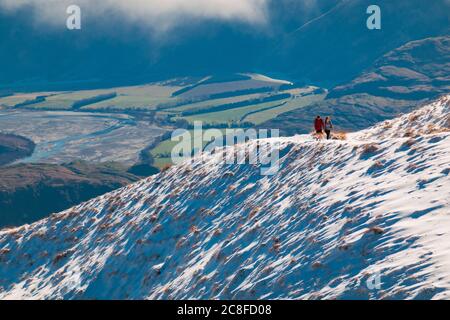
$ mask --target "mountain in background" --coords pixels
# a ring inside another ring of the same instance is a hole
[[[262,63],[266,66],[273,66],[273,70],[281,73],[288,77],[307,83],[317,83],[329,87],[349,81],[366,69],[372,66],[375,60],[410,41],[450,34],[450,3],[445,0],[426,2],[418,0],[406,1],[399,1],[381,0],[376,3],[381,9],[382,21],[382,30],[367,30],[366,21],[369,15],[365,14],[367,7],[375,3],[369,0],[343,0],[320,17],[301,27],[283,38],[280,43]]]
[[[450,146],[450,95],[398,119],[384,122],[366,130],[347,135],[346,140],[318,141],[309,135],[258,141],[254,140],[234,147],[236,154],[248,150],[261,150],[260,143],[278,143],[280,151],[279,170],[273,176],[261,176],[259,164],[223,164],[221,149],[174,167],[160,174],[92,200],[33,224],[0,231],[0,299],[315,299],[448,299],[450,295],[450,226],[449,209],[450,187],[448,153]]]
[[[399,1],[378,0],[382,10],[382,30],[370,31],[366,28],[366,9],[372,2],[365,0],[336,0],[314,1],[314,6],[307,8],[303,1],[284,0],[270,2],[268,24],[262,27],[250,27],[242,23],[228,23],[212,20],[195,22],[173,30],[163,37],[153,37],[149,30],[137,25],[127,24],[120,16],[112,15],[100,21],[87,18],[84,29],[79,32],[74,32],[37,25],[30,17],[30,11],[23,9],[15,14],[0,11],[0,83],[1,90],[14,89],[44,90],[69,88],[73,89],[146,82],[181,76],[192,76],[252,71],[272,75],[292,81],[330,87],[347,82],[372,65],[376,59],[410,41],[449,34],[449,2],[445,0],[426,2],[421,0]]]
[[[31,223],[48,216],[52,213],[62,211],[75,205],[139,180],[141,177],[128,173],[125,169],[116,164],[93,164],[80,161],[62,165],[44,164],[22,164],[0,167],[0,229],[9,226],[17,226],[27,223]]]
[[[409,112],[418,106],[450,91],[450,36],[443,37],[429,38],[410,42],[396,49],[389,52],[380,58],[371,66],[350,82],[338,86],[330,91],[325,101],[286,113],[259,126],[266,128],[280,128],[284,135],[290,135],[312,131],[313,120],[317,115],[331,116],[337,129],[348,131],[360,130],[383,120],[393,118],[402,113]]]
[[[442,36],[444,37],[428,38],[410,42],[390,52],[378,59],[370,69],[349,83],[344,85],[338,86],[331,91],[328,98],[339,98],[348,95],[366,93],[376,96],[395,98],[406,100],[413,100],[428,99],[434,96],[446,93],[450,91],[450,36]]]

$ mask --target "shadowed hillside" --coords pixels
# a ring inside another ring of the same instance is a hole
[[[365,69],[369,68],[382,55],[411,41],[450,34],[450,3],[446,0],[429,1],[415,0],[402,1],[380,0],[374,3],[370,0],[341,0],[334,8],[328,11],[319,18],[299,28],[282,39],[279,45],[274,47],[270,56],[264,61],[264,65],[272,67],[272,71],[281,73],[288,78],[329,87],[345,83],[357,76]],[[376,3],[381,8],[382,22],[381,30],[369,31],[366,26],[367,7]]]
[[[352,131],[364,128],[383,120],[393,118],[399,114],[408,112],[420,105],[449,91],[450,87],[450,37],[442,37],[425,39],[408,43],[388,53],[377,60],[374,65],[352,81],[347,84],[341,85],[331,90],[325,101],[316,104],[307,108],[300,108],[284,114],[260,126],[267,128],[280,128],[283,134],[288,135],[312,131],[312,122],[316,115],[332,116],[334,124],[340,129]]]
[[[34,164],[24,164],[0,168],[0,227],[30,223],[46,217],[51,213],[60,211],[138,180],[140,177],[127,173],[125,170],[111,164],[97,165],[80,162],[76,162],[66,165]]]
[[[0,166],[11,163],[19,159],[30,156],[33,152],[35,148],[35,144],[30,140],[26,138],[15,135],[9,134],[4,134],[0,133]]]

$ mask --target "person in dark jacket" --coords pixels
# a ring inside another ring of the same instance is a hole
[[[330,117],[327,116],[325,119],[324,127],[326,135],[327,135],[327,140],[331,139],[331,130],[333,129],[333,125]]]
[[[323,119],[319,116],[317,116],[314,122],[314,127],[317,134],[322,134],[325,126],[324,123]]]

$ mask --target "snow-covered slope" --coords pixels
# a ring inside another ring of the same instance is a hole
[[[223,299],[284,298],[450,298],[450,95],[413,113],[357,133],[349,134],[346,141],[315,141],[305,135],[280,139],[280,171],[274,176],[261,176],[257,165],[224,165],[215,161],[219,152],[207,156],[204,164],[199,157],[192,166],[182,165],[34,224],[0,232],[0,298],[109,298],[130,299],[219,298]],[[256,140],[249,145],[255,148]]]

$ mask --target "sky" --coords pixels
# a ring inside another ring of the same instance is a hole
[[[258,72],[294,81],[339,83],[357,75],[360,69],[369,67],[373,60],[409,41],[448,33],[448,11],[445,6],[450,0],[437,0],[430,2],[419,0],[398,1],[378,0],[383,9],[383,31],[369,33],[366,27],[366,9],[372,0],[0,0],[0,83],[33,83],[65,81],[117,79],[137,79],[139,74],[146,81],[176,76],[230,73],[237,72]],[[82,31],[66,29],[67,6],[78,3],[82,11]],[[307,28],[298,29],[307,23]]]
[[[80,6],[83,16],[102,20],[115,15],[119,15],[128,22],[141,24],[157,31],[166,31],[177,25],[188,23],[191,19],[202,20],[212,19],[231,22],[238,21],[251,25],[264,25],[268,20],[268,3],[272,0],[150,0],[25,0],[0,0],[0,9],[7,13],[13,14],[22,9],[33,9],[29,17],[37,22],[55,26],[63,25],[67,17],[66,8],[73,4]],[[305,0],[308,2],[313,0]]]

